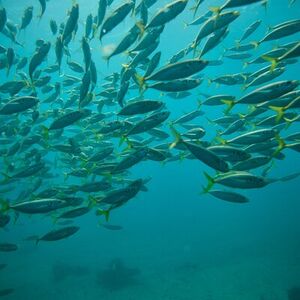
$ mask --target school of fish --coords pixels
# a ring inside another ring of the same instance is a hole
[[[138,194],[147,191],[147,183],[151,177],[135,178],[131,168],[146,161],[165,164],[186,159],[198,161],[205,166],[203,193],[231,203],[246,203],[250,200],[241,193],[242,189],[259,189],[275,182],[279,184],[299,176],[300,172],[283,177],[272,178],[268,175],[275,161],[283,160],[289,151],[300,152],[299,110],[300,106],[299,80],[294,78],[287,80],[277,79],[293,64],[299,64],[300,40],[282,44],[281,38],[297,36],[300,31],[300,18],[272,25],[258,41],[251,40],[251,35],[263,25],[257,20],[241,31],[240,39],[232,42],[232,47],[225,50],[223,58],[213,61],[207,53],[223,44],[236,19],[243,17],[245,7],[255,5],[260,9],[268,9],[267,0],[226,0],[222,6],[211,8],[200,15],[201,5],[205,0],[174,0],[156,10],[151,7],[160,6],[158,0],[125,1],[98,0],[98,10],[89,14],[84,23],[80,21],[80,7],[75,0],[61,25],[51,18],[48,27],[56,42],[40,39],[36,40],[36,48],[28,58],[22,55],[23,44],[18,38],[20,32],[38,24],[34,17],[47,18],[47,0],[39,0],[41,9],[37,13],[32,6],[25,8],[23,16],[17,25],[9,19],[10,12],[0,5],[0,157],[1,172],[0,185],[0,228],[12,226],[20,214],[41,215],[55,219],[55,227],[48,232],[27,238],[36,242],[61,240],[73,235],[81,229],[73,223],[74,219],[92,212],[107,222],[112,211],[124,205]],[[163,32],[183,11],[189,11],[192,21],[186,24],[186,31],[192,26],[199,31],[186,47],[165,61],[161,61]],[[133,18],[133,25],[105,55],[100,64],[109,64],[115,55],[124,57],[124,63],[117,72],[103,76],[90,43],[102,45],[108,35],[119,28],[126,18]],[[246,68],[235,74],[225,73],[221,76],[207,79],[204,75],[206,68],[219,68],[225,58],[245,63],[244,67],[255,66],[255,71],[247,72]],[[168,107],[169,101],[193,97],[198,99],[200,94],[202,99],[195,109],[175,119]],[[210,109],[225,108],[217,119],[209,120],[209,129],[198,125]],[[242,96],[220,93],[222,86],[238,86],[242,88]],[[80,44],[81,61],[73,61],[71,47],[76,42]],[[17,251],[18,244],[0,242],[0,252]],[[203,94],[207,82],[220,86],[213,95]],[[162,92],[156,99],[145,97],[148,88]],[[261,44],[270,45],[269,50],[260,56],[256,54]],[[121,230],[121,226],[103,223],[104,229]],[[47,59],[50,54],[55,56],[55,61]],[[11,288],[0,293],[12,293]],[[294,0],[285,4],[294,5]],[[272,47],[275,40],[278,46]]]

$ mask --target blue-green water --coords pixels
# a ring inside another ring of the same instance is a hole
[[[0,271],[0,289],[13,288],[15,292],[2,299],[83,299],[208,300],[288,300],[287,290],[300,284],[300,229],[299,178],[285,182],[278,182],[261,189],[242,191],[251,201],[242,205],[225,202],[201,193],[202,186],[206,184],[203,171],[213,172],[199,161],[186,159],[165,164],[146,160],[132,168],[130,178],[153,177],[147,185],[148,191],[140,193],[125,205],[111,213],[110,222],[124,227],[119,231],[107,230],[98,224],[100,219],[104,224],[104,217],[98,217],[92,212],[75,220],[75,224],[80,226],[80,231],[68,239],[51,243],[41,242],[37,244],[22,240],[31,235],[42,235],[53,228],[53,217],[20,215],[15,224],[11,222],[0,234],[1,242],[17,243],[19,250],[14,252],[0,252],[0,263],[6,263],[7,267]],[[300,18],[300,4],[298,0],[290,6],[288,0],[270,0],[266,10],[259,4],[240,8],[241,16],[229,26],[229,36],[205,57],[209,60],[224,59],[223,65],[206,68],[201,72],[206,80],[188,97],[177,101],[152,90],[146,90],[145,95],[148,99],[162,98],[171,114],[170,121],[197,108],[198,102],[205,99],[199,93],[243,95],[240,86],[209,85],[207,79],[226,74],[257,71],[263,65],[253,65],[243,70],[243,61],[222,58],[225,49],[233,46],[243,33],[246,27],[256,20],[261,19],[263,23],[248,41],[256,41],[262,38],[268,28],[285,21]],[[40,21],[37,17],[40,9],[38,1],[28,0],[10,1],[1,0],[12,22],[19,24],[25,8],[30,5],[34,5],[34,17],[30,25],[16,37],[25,45],[22,49],[0,35],[1,45],[14,48],[17,55],[29,57],[33,55],[37,38],[55,42],[49,27],[49,19],[54,19],[59,23],[65,20],[73,1],[49,0],[44,17]],[[191,0],[184,12],[168,24],[161,36],[159,48],[162,52],[160,66],[164,65],[168,59],[192,41],[199,30],[199,26],[184,27],[184,22],[192,21],[192,13],[189,9],[193,4]],[[119,41],[133,24],[134,16],[128,16],[123,22],[103,39],[102,45],[97,38],[91,42],[92,56],[98,69],[99,90],[104,77],[114,72],[120,72],[121,64],[129,61],[125,53],[112,58],[108,67],[103,58],[103,48]],[[97,14],[97,0],[78,0],[80,9],[79,28],[75,38],[70,44],[72,60],[83,62],[80,42],[86,17],[90,13]],[[297,152],[285,149],[286,158],[282,161],[276,161],[269,175],[273,177],[285,176],[299,171],[300,159]],[[224,108],[209,106],[203,108],[205,115],[192,122],[204,127],[210,139],[216,135],[215,128],[206,120],[222,116]],[[263,44],[251,52],[256,57],[278,45],[299,40],[299,34]],[[115,259],[120,259],[125,267],[124,271],[106,281],[102,277]],[[279,79],[299,79],[299,62],[288,66]],[[200,7],[197,15],[204,13],[212,6],[219,6],[224,1],[206,0]],[[63,172],[59,165],[52,171],[60,177],[47,182],[50,186],[64,183]],[[159,1],[148,11],[150,17],[169,1]],[[27,187],[15,184],[10,195],[11,200]],[[53,49],[49,54],[44,66],[55,64],[55,55]],[[68,69],[64,57],[61,78],[66,74],[74,74]],[[5,70],[0,70],[1,84],[7,81]],[[288,130],[295,132],[299,131],[299,123],[295,123]],[[233,111],[245,112],[245,108],[236,107]],[[62,98],[66,97],[67,88],[63,88]],[[130,99],[139,91],[130,91]],[[112,7],[122,2],[115,0]],[[14,71],[8,79],[14,79]]]

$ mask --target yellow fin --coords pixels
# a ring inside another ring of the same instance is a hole
[[[42,125],[41,128],[42,126],[42,136],[46,142],[49,140],[49,130],[46,126]]]
[[[180,134],[171,123],[170,125],[170,129],[172,134],[174,135],[175,139],[175,141],[168,147],[171,149],[175,147],[176,147],[176,146],[182,139]]]
[[[109,208],[108,210],[99,209],[96,211],[96,215],[99,216],[103,215],[105,216],[105,220],[108,222],[109,220],[110,212]]]
[[[270,70],[272,71],[276,68],[278,63],[278,59],[274,58],[264,55],[263,54],[262,58],[267,61],[271,63],[271,68]]]
[[[226,110],[225,109],[225,114],[227,114],[231,111],[235,104],[235,102],[231,100],[220,100],[220,101],[228,106]]]
[[[257,49],[260,43],[261,42],[256,41],[252,41],[251,43],[250,41],[250,44],[254,45],[255,49]]]
[[[143,22],[142,21],[138,21],[137,23],[136,21],[136,25],[139,29],[141,33],[140,34],[141,38],[142,37],[145,31],[145,26]]]
[[[227,144],[227,141],[219,135],[218,134],[215,138],[215,140],[219,142],[219,143],[223,145]]]
[[[278,123],[282,118],[284,114],[285,108],[283,107],[270,106],[268,107],[277,113],[276,119],[276,123]]]
[[[208,182],[206,187],[203,188],[203,193],[208,193],[210,191],[214,184],[215,183],[214,180],[208,173],[204,172],[204,174]]]
[[[142,76],[136,73],[135,72],[135,77],[138,83],[140,91],[143,91],[145,88],[145,78]]]
[[[219,13],[220,15],[221,9],[222,11],[221,7],[215,6],[213,7],[209,7],[209,10],[214,13],[218,15]]]
[[[1,199],[0,200],[0,206],[1,204],[0,212],[3,213],[7,212],[10,208],[9,203],[8,201]]]
[[[283,149],[287,147],[287,146],[284,140],[277,134],[276,133],[275,139],[276,139],[278,143],[278,147],[272,155],[272,157],[278,156],[276,155],[279,154]]]

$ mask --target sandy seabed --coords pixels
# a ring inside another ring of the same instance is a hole
[[[160,264],[145,262],[144,268],[142,258],[138,261],[140,272],[132,277],[123,274],[124,278],[118,278],[118,283],[107,286],[99,281],[99,271],[107,266],[100,267],[87,262],[88,267],[72,267],[73,274],[64,275],[54,278],[53,263],[45,263],[44,259],[29,263],[21,260],[11,264],[9,269],[0,271],[1,281],[1,288],[15,287],[15,292],[2,298],[12,300],[18,299],[27,300],[37,299],[46,300],[86,299],[125,300],[237,300],[288,300],[287,289],[300,284],[300,253],[278,252],[273,255],[258,253],[246,257],[240,255],[229,260],[210,262],[200,262],[195,259],[184,258],[178,259],[170,257],[168,261]],[[67,260],[63,264],[70,266],[75,263]]]

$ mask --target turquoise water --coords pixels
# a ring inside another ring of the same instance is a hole
[[[23,241],[30,235],[42,235],[54,227],[52,217],[20,215],[16,222],[12,222],[0,232],[0,241],[16,243],[19,249],[14,252],[0,252],[0,263],[8,264],[0,273],[0,289],[13,288],[15,292],[2,299],[103,299],[108,300],[117,299],[220,300],[288,300],[288,289],[300,285],[300,229],[299,178],[290,181],[274,183],[262,189],[242,191],[251,201],[242,205],[222,201],[200,193],[206,182],[202,171],[213,172],[199,161],[186,159],[165,164],[146,160],[131,168],[130,178],[153,177],[147,185],[148,191],[140,193],[125,205],[111,213],[110,223],[123,226],[123,230],[113,231],[100,226],[105,220],[91,212],[73,221],[81,228],[77,234],[67,239],[51,243],[41,241],[38,245],[31,241]],[[270,0],[266,10],[258,4],[240,8],[241,16],[229,26],[229,34],[223,42],[205,56],[207,60],[223,59],[223,65],[206,68],[201,72],[206,80],[189,97],[179,100],[175,100],[152,90],[147,90],[144,96],[150,99],[162,98],[171,114],[170,121],[197,108],[198,102],[206,99],[199,93],[243,95],[240,86],[209,85],[207,80],[221,75],[242,72],[255,72],[263,65],[253,65],[243,69],[243,61],[222,58],[225,49],[233,46],[236,40],[240,38],[246,27],[256,20],[262,19],[261,27],[247,40],[256,41],[262,38],[268,28],[285,21],[299,18],[300,6],[299,0],[290,6],[287,0]],[[16,37],[24,44],[23,48],[14,45],[1,34],[1,45],[14,48],[20,56],[31,57],[34,52],[36,40],[41,38],[47,41],[56,42],[49,29],[49,19],[55,19],[58,24],[66,19],[66,11],[71,8],[72,1],[49,0],[44,17],[40,21],[37,17],[40,10],[38,1],[1,1],[13,23],[20,23],[25,7],[34,5],[34,17],[30,25]],[[164,65],[170,57],[189,44],[197,34],[199,26],[184,27],[184,22],[192,21],[192,13],[189,9],[194,2],[190,0],[188,6],[182,14],[168,24],[161,36],[159,48],[162,52],[160,66]],[[133,24],[134,16],[129,16],[100,42],[97,38],[91,42],[92,56],[97,66],[99,87],[106,75],[120,71],[121,65],[129,60],[125,53],[112,58],[108,66],[103,59],[103,48],[119,41]],[[92,0],[78,1],[80,9],[79,28],[74,41],[70,43],[72,60],[83,62],[80,42],[86,15],[97,12],[97,1]],[[300,159],[297,152],[285,149],[286,159],[276,162],[269,175],[275,177],[285,176],[299,171]],[[222,116],[224,107],[207,106],[202,109],[206,114],[192,122],[204,127],[208,137],[213,138],[217,128],[206,120]],[[299,34],[261,45],[251,52],[254,58],[278,45],[299,40]],[[288,66],[285,72],[279,79],[299,79],[299,62]],[[209,7],[220,5],[224,1],[206,0],[201,4],[197,16],[205,13]],[[48,185],[65,184],[63,172],[59,165],[53,171],[59,178],[50,180]],[[13,199],[27,186],[15,184],[9,198]],[[159,1],[148,11],[150,16],[169,1]],[[44,66],[55,64],[55,55],[52,49]],[[68,69],[64,57],[61,77],[72,72]],[[299,123],[294,123],[286,132],[299,132]],[[1,84],[7,80],[5,70],[0,70]],[[245,108],[235,107],[234,112],[245,112]],[[63,88],[62,98],[66,97],[67,88]],[[138,91],[130,91],[130,98],[135,96]],[[109,273],[116,265],[120,268],[115,272]],[[115,0],[112,7],[122,2]],[[12,71],[9,80],[15,79]],[[60,80],[56,74],[51,79]],[[73,183],[71,178],[67,184]]]

